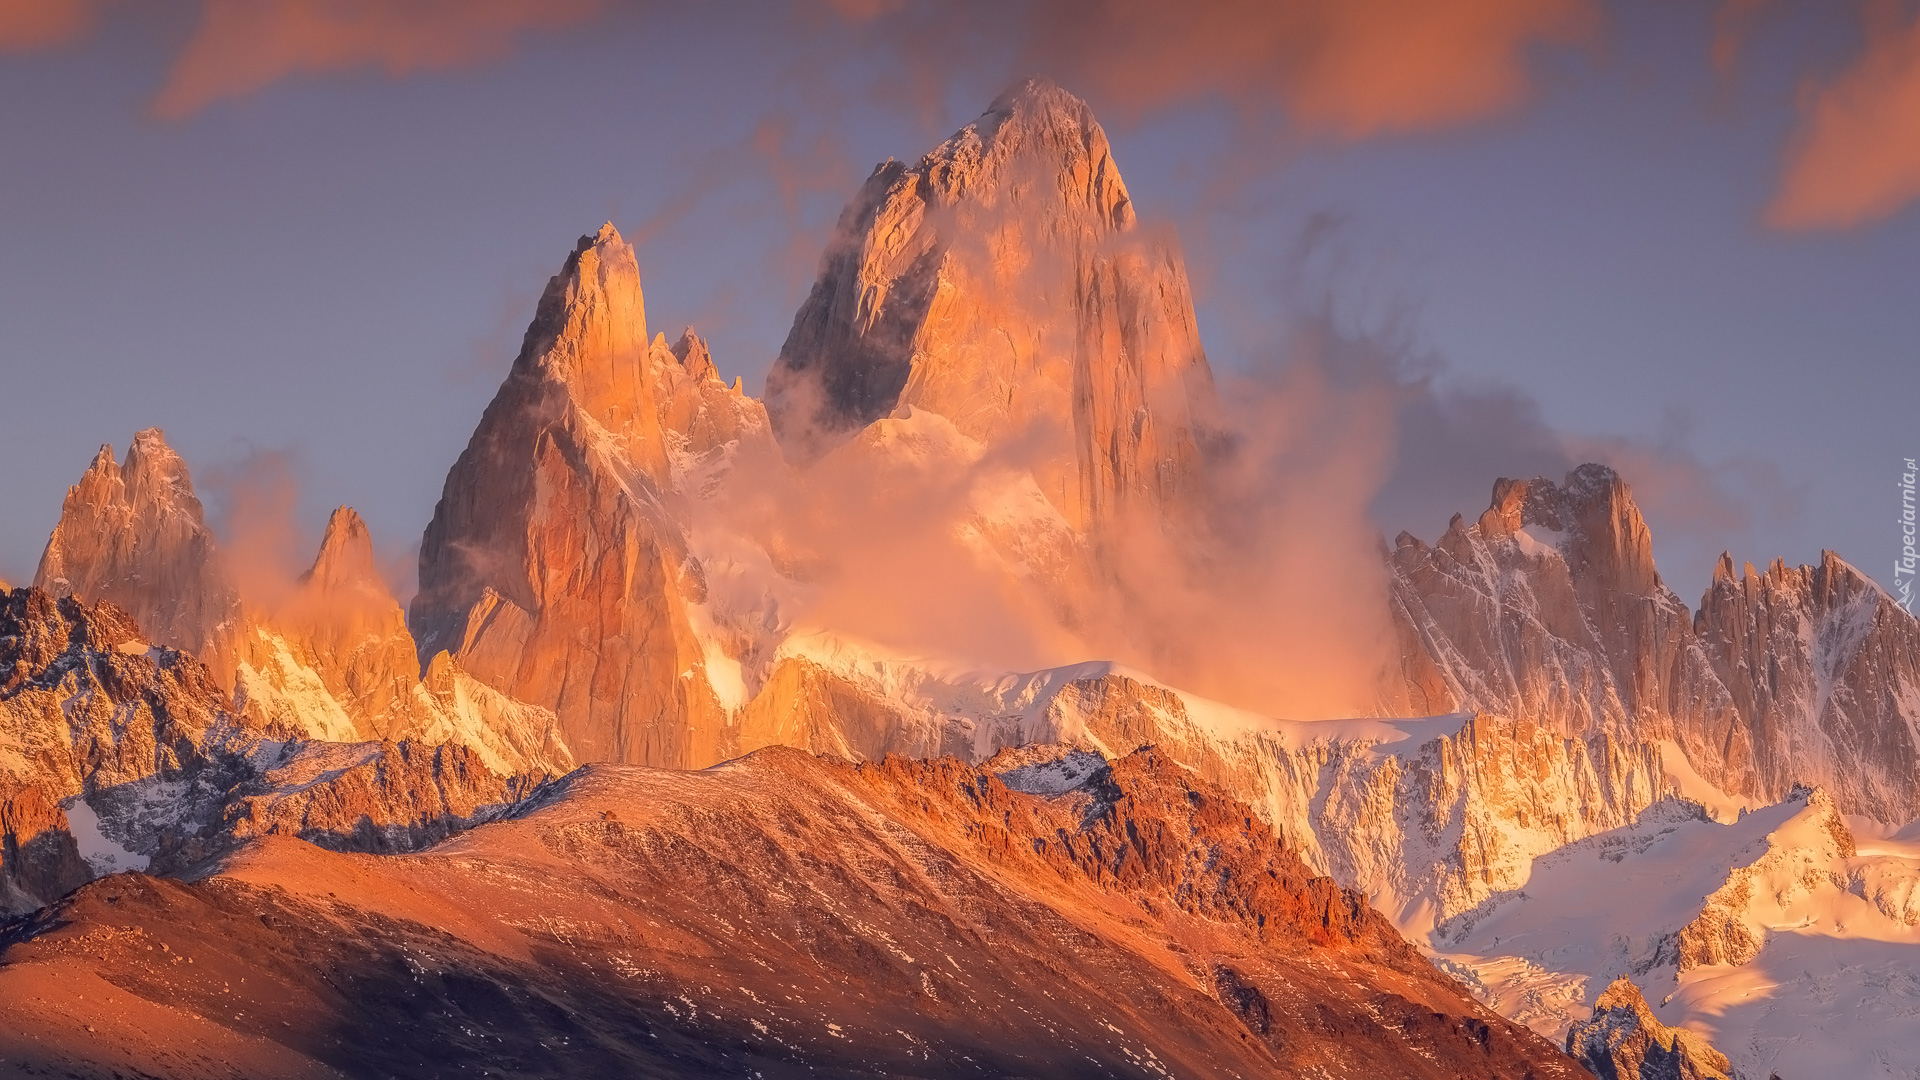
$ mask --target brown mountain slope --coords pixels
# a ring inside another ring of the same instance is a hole
[[[1418,956],[1359,896],[1313,876],[1246,810],[1148,748],[1119,761],[1067,794],[1043,800],[952,760],[853,766],[778,748],[696,774],[590,765],[515,819],[485,826],[419,856],[346,856],[277,837],[253,845],[196,884],[128,875],[99,880],[8,933],[0,962],[0,1058],[69,1075],[232,1076],[208,1057],[263,1062],[252,1075],[455,1076],[1130,1076],[1575,1077],[1587,1075],[1544,1041],[1482,1010]]]

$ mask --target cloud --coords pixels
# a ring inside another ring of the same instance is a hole
[[[222,99],[242,97],[286,77],[374,67],[395,78],[421,71],[445,70],[495,60],[509,53],[523,31],[555,29],[579,23],[602,10],[603,0],[205,0],[198,24],[153,101],[152,110],[163,118],[180,119]]]
[[[1598,0],[1217,0],[1176,6],[1153,0],[1040,0],[984,5],[932,0],[787,0],[757,22],[772,27],[785,14],[807,51],[869,61],[883,53],[893,64],[882,91],[889,102],[934,116],[957,78],[983,78],[998,84],[1029,70],[1044,71],[1123,113],[1223,96],[1248,114],[1282,111],[1299,131],[1342,139],[1435,130],[1493,115],[1522,103],[1532,91],[1531,54],[1538,45],[1577,45],[1592,39],[1602,21]],[[572,26],[635,0],[201,0],[198,21],[151,104],[155,115],[178,120],[221,100],[243,97],[287,77],[376,69],[392,77],[486,63],[510,54],[523,34]],[[0,50],[34,48],[80,36],[90,27],[98,0],[0,0]],[[878,54],[821,39],[852,27]]]
[[[1043,71],[1114,109],[1139,111],[1218,96],[1256,114],[1282,108],[1297,129],[1339,139],[1435,130],[1497,114],[1526,100],[1533,87],[1528,55],[1535,46],[1579,44],[1591,39],[1603,21],[1596,0],[1217,0],[1175,5],[1153,0],[1042,0],[995,10],[990,20],[972,6],[849,2],[830,5],[845,17],[873,23],[891,37],[924,88],[928,74],[1000,63],[1002,79],[1018,70]]]
[[[91,28],[95,14],[94,0],[0,0],[0,52],[25,51],[57,45],[80,37]]]
[[[211,525],[219,543],[223,566],[247,606],[269,610],[283,602],[293,589],[295,579],[311,558],[311,537],[303,536],[295,521],[301,463],[294,451],[248,447],[238,459],[218,462],[202,471],[200,486],[211,512]]]
[[[1848,229],[1888,218],[1920,196],[1920,14],[1906,20],[1895,5],[1874,2],[1868,6],[1865,54],[1851,67],[1826,84],[1810,83],[1802,92],[1802,122],[1788,152],[1778,191],[1766,212],[1767,223],[1784,230]]]
[[[1731,75],[1738,64],[1740,55],[1761,12],[1771,4],[1772,0],[1723,0],[1713,14],[1710,58],[1715,71],[1723,77]]]

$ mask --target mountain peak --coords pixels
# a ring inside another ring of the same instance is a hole
[[[708,344],[695,333],[692,327],[687,327],[669,351],[695,380],[718,379],[717,369],[711,358]]]
[[[1106,144],[1106,137],[1091,108],[1086,102],[1044,76],[1034,75],[1016,82],[999,95],[971,128],[990,138],[1009,126],[1031,132],[1039,130],[1076,137],[1082,145]]]
[[[577,405],[600,426],[621,438],[639,434],[654,411],[644,377],[647,343],[643,291],[635,254],[611,223],[605,223],[593,235],[582,235],[560,270],[547,285],[514,364],[514,373],[563,385]]]
[[[1199,431],[1215,412],[1214,392],[1180,255],[1166,244],[1130,235],[1135,211],[1103,131],[1084,102],[1042,78],[1028,78],[1001,95],[987,111],[911,166],[892,161],[875,170],[844,211],[814,284],[768,377],[766,403],[777,437],[801,461],[817,456],[903,406],[939,415],[976,442],[1028,446],[1036,480],[1070,522],[1082,526],[1184,501],[1199,489]]]
[[[302,583],[310,583],[326,589],[375,583],[379,581],[369,530],[362,519],[352,507],[342,506],[335,510],[329,518],[315,562],[301,578]]]
[[[70,488],[35,575],[34,584],[56,595],[76,595],[89,604],[105,600],[130,613],[156,642],[197,654],[224,677],[230,674],[227,654],[239,609],[238,595],[222,564],[187,467],[156,427],[135,434],[122,466],[115,466],[111,446],[102,446],[77,484]]]
[[[150,502],[184,511],[196,522],[204,520],[203,510],[194,490],[189,471],[184,461],[166,441],[161,428],[148,428],[137,432],[129,446],[125,464],[121,472],[126,482],[128,498],[136,503]]]
[[[1011,111],[1024,106],[1034,106],[1051,107],[1056,105],[1080,109],[1088,108],[1084,101],[1061,87],[1048,76],[1035,73],[1020,79],[1009,86],[991,103],[989,111]]]

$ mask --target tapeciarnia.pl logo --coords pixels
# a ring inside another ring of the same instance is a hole
[[[1896,600],[1903,609],[1912,614],[1914,576],[1916,572],[1916,513],[1915,492],[1916,472],[1916,459],[1904,459],[1904,470],[1901,476],[1900,488],[1902,505],[1900,520],[1901,538],[1901,555],[1896,561],[1894,575]]]

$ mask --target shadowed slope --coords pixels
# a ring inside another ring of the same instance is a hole
[[[352,1075],[434,1076],[486,1070],[505,1075],[1273,1076],[1330,1075],[1576,1077],[1585,1074],[1545,1042],[1483,1011],[1423,961],[1358,895],[1309,874],[1246,810],[1147,749],[1051,800],[1013,792],[993,777],[951,760],[849,766],[778,748],[696,774],[590,765],[537,807],[413,857],[346,856],[279,839],[250,847],[198,885],[124,876],[96,883],[15,933],[0,961],[0,988],[46,977],[107,979],[142,1017],[155,1005],[211,1019],[263,1058],[289,1050]],[[209,1075],[168,1061],[164,1028],[102,1025],[108,1006],[76,1006],[65,1022],[7,996],[42,1036],[0,1047],[7,1059],[65,1064],[77,1075],[150,1039],[148,1071],[167,1076]]]

